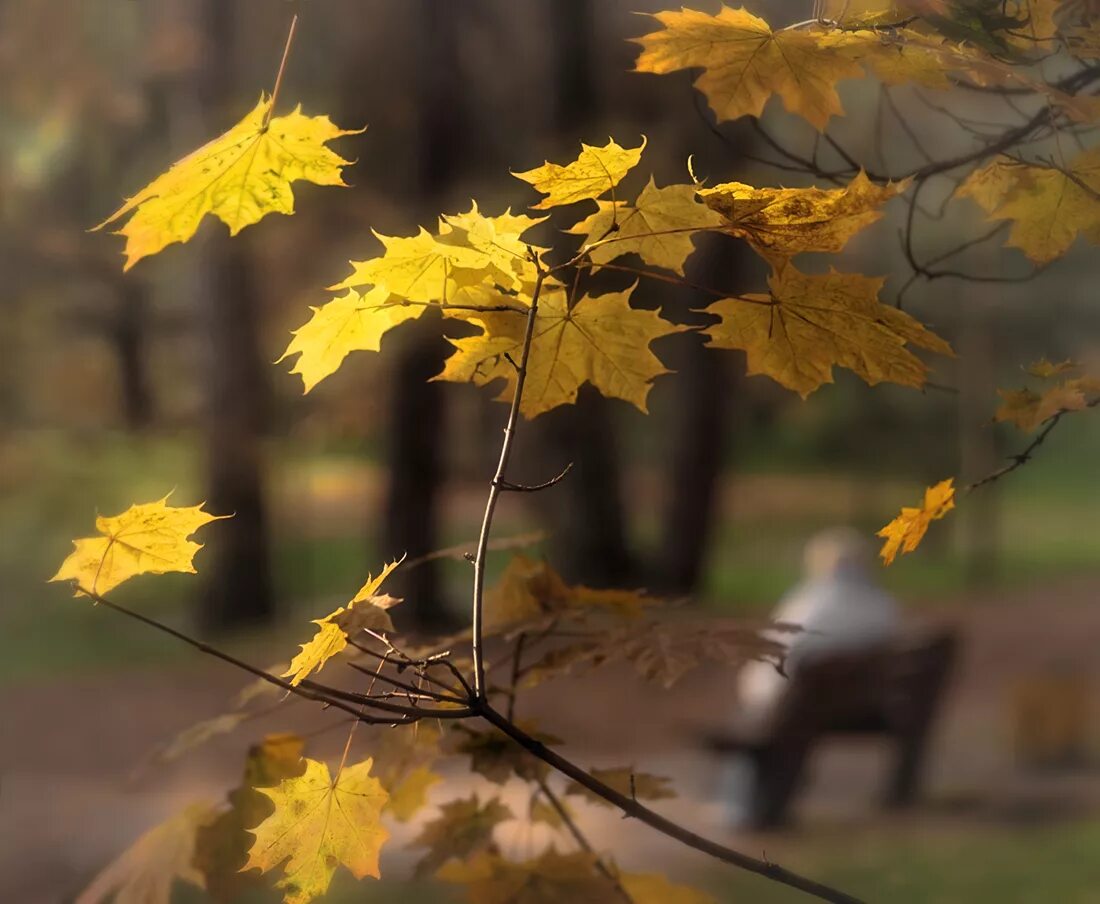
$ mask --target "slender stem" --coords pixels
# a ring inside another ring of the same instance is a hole
[[[263,122],[262,131],[267,129],[275,109],[281,88],[290,52],[296,32],[301,12],[296,8],[292,16],[280,63],[275,80],[268,109]]]
[[[493,519],[499,497],[504,488],[504,477],[511,454],[518,421],[532,343],[540,293],[546,273],[540,269],[532,295],[521,354],[518,362],[516,383],[497,468],[491,483],[474,561],[474,575],[472,609],[472,654],[474,670],[474,699],[485,700],[485,676],[483,638],[483,620],[485,567]]]
[[[317,690],[295,685],[187,635],[154,619],[115,603],[93,591],[77,586],[79,590],[98,604],[129,617],[170,635],[205,653],[245,671],[292,694],[348,712],[359,720],[373,724],[405,724],[412,720],[405,718],[380,718],[364,715],[357,709],[330,695],[330,689],[315,686]]]
[[[540,776],[537,781],[540,790],[556,813],[580,849],[594,857],[594,866],[602,875],[614,884],[618,895],[627,902],[634,901],[623,887],[618,877],[598,855],[563,803],[550,786],[545,777]]]
[[[707,839],[675,823],[595,778],[583,769],[529,735],[484,701],[479,701],[474,704],[477,713],[530,753],[586,788],[619,808],[625,815],[635,818],[662,833],[694,849],[718,859],[834,904],[861,904],[860,899],[839,890],[794,873],[772,862],[755,858]]]

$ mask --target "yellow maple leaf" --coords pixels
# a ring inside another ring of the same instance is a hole
[[[821,35],[803,30],[772,31],[768,23],[744,10],[724,6],[716,16],[689,9],[659,12],[654,16],[664,28],[636,40],[644,47],[636,63],[636,71],[662,74],[693,67],[703,70],[694,84],[704,94],[719,120],[733,120],[745,115],[760,116],[768,99],[776,93],[790,112],[800,115],[822,131],[831,116],[844,112],[835,88],[837,81],[862,75],[862,67],[839,47],[821,39]]]
[[[185,242],[192,238],[203,218],[210,213],[226,223],[232,236],[270,213],[293,214],[295,205],[290,183],[303,180],[322,185],[343,186],[342,167],[351,164],[324,145],[327,141],[364,130],[341,130],[326,116],[308,117],[297,108],[288,115],[272,117],[265,127],[271,100],[263,96],[253,110],[227,132],[177,162],[95,228],[100,229],[132,213],[118,233],[126,237],[126,268],[176,242]]]
[[[998,422],[1010,422],[1023,431],[1032,432],[1052,417],[1060,413],[1082,410],[1089,406],[1091,394],[1094,398],[1100,389],[1093,381],[1086,379],[1071,379],[1048,387],[1041,394],[1025,388],[1021,390],[997,390],[1002,401],[993,418]]]
[[[623,148],[611,139],[603,148],[582,144],[582,150],[577,159],[565,165],[547,162],[543,165],[527,171],[512,173],[515,177],[529,183],[539,192],[546,195],[534,208],[545,209],[598,198],[614,189],[639,161],[646,144],[644,135],[638,148]]]
[[[511,213],[510,209],[497,216],[484,216],[474,201],[469,212],[442,216],[440,223],[438,237],[441,244],[473,249],[482,256],[472,258],[474,278],[486,273],[498,284],[507,289],[521,289],[525,283],[534,281],[537,275],[535,263],[531,258],[529,250],[541,255],[545,249],[532,245],[523,238],[527,232],[546,220]]]
[[[409,822],[427,803],[427,791],[444,778],[426,766],[416,766],[395,785],[389,789],[389,800],[385,810],[400,822]]]
[[[498,580],[486,594],[484,608],[485,630],[490,633],[572,609],[582,609],[586,607],[602,607],[609,611],[629,617],[639,615],[644,608],[654,603],[654,599],[637,590],[594,589],[581,585],[568,585],[545,560],[537,560],[518,553],[511,559]]]
[[[293,332],[293,338],[276,364],[293,355],[299,355],[290,373],[301,375],[305,393],[339,369],[347,355],[354,351],[379,351],[382,337],[391,329],[406,321],[419,317],[425,309],[423,305],[405,304],[384,286],[378,286],[363,293],[352,290],[320,307],[311,307],[313,314],[308,322]]]
[[[648,348],[653,340],[686,329],[662,319],[656,312],[631,308],[629,301],[633,288],[598,296],[585,295],[569,310],[567,290],[559,286],[544,287],[538,308],[520,413],[529,419],[558,406],[575,402],[579,388],[588,381],[605,396],[626,400],[646,413],[646,400],[652,380],[668,371]],[[457,349],[436,379],[485,385],[502,378],[507,384],[497,399],[511,401],[518,376],[514,364],[522,355],[526,321],[522,314],[507,312],[475,312],[464,319],[484,330],[480,335],[449,340]]]
[[[1046,379],[1067,373],[1078,368],[1078,363],[1070,359],[1065,359],[1059,362],[1051,362],[1045,357],[1029,365],[1027,373],[1035,377]]]
[[[370,775],[372,759],[343,768],[333,780],[325,763],[308,759],[302,776],[283,780],[277,788],[257,789],[272,801],[276,811],[253,830],[255,837],[245,869],[259,868],[264,873],[283,864],[284,875],[276,885],[283,891],[285,904],[305,904],[324,894],[328,888],[337,865],[343,864],[356,878],[379,877],[379,852],[389,835],[379,820],[389,797],[377,779]]]
[[[648,265],[669,269],[683,276],[685,260],[694,252],[694,236],[698,231],[716,228],[722,223],[721,218],[696,199],[696,189],[693,185],[677,184],[658,189],[652,177],[632,206],[605,200],[596,201],[600,209],[566,231],[572,234],[586,235],[588,244],[599,243],[589,251],[589,258],[595,265],[605,264],[624,254],[635,253]]]
[[[950,478],[926,489],[922,505],[918,507],[903,507],[899,515],[876,534],[885,540],[879,554],[886,566],[892,564],[899,552],[910,553],[916,550],[926,533],[931,521],[940,519],[955,507],[953,478]]]
[[[614,882],[596,870],[596,855],[582,851],[562,855],[552,848],[535,858],[521,862],[508,860],[498,854],[482,851],[464,861],[450,860],[436,874],[438,879],[466,886],[467,899],[475,904],[544,904],[561,901],[571,904],[606,904],[617,899]]]
[[[871,386],[883,381],[920,388],[926,380],[928,367],[905,347],[909,344],[942,354],[953,354],[949,345],[909,315],[877,300],[884,278],[834,272],[807,276],[788,264],[769,278],[771,295],[751,295],[719,300],[704,310],[720,318],[720,322],[704,329],[713,347],[745,350],[749,374],[764,374],[805,397],[825,383],[832,382],[833,366],[849,368]]]
[[[119,904],[170,904],[174,882],[180,881],[205,889],[206,885],[204,875],[192,865],[196,834],[200,828],[217,818],[220,809],[209,803],[192,804],[178,814],[144,834],[129,848],[95,877],[89,885],[76,899],[75,904],[98,904],[109,901]]]
[[[1028,258],[1037,263],[1046,263],[1059,257],[1069,250],[1079,234],[1092,244],[1100,244],[1100,203],[1096,200],[1100,187],[1100,147],[1078,154],[1069,164],[1066,172],[1054,168],[1025,163],[1002,156],[971,173],[958,190],[958,196],[970,198],[983,208],[991,220],[1013,220],[1006,244],[1021,249]]]
[[[349,635],[368,628],[377,631],[392,632],[394,628],[386,610],[401,601],[390,596],[377,595],[382,583],[402,561],[404,557],[386,565],[377,577],[370,577],[353,599],[345,606],[340,607],[321,619],[312,620],[319,627],[311,640],[303,644],[281,677],[290,678],[292,685],[296,686],[311,674],[320,670],[327,662],[346,648]]]
[[[800,188],[758,188],[738,182],[728,183],[700,190],[699,195],[705,204],[720,215],[730,234],[745,239],[766,258],[777,260],[805,252],[841,252],[853,235],[883,217],[882,205],[908,188],[908,181],[879,186],[872,183],[862,171],[848,185],[838,189]]]
[[[133,505],[121,515],[96,517],[96,528],[102,536],[73,540],[75,549],[64,561],[50,581],[71,581],[77,586],[76,595],[81,595],[80,588],[103,595],[133,576],[149,573],[156,574],[171,572],[195,573],[193,557],[203,546],[187,538],[207,523],[229,517],[212,515],[202,510],[202,504],[190,507],[173,507],[166,504],[169,496],[155,502]]]
[[[664,875],[655,873],[619,873],[618,882],[634,904],[714,904],[715,899],[709,894],[700,890],[687,886],[671,883]]]

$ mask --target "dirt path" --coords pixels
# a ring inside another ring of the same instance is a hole
[[[221,797],[237,780],[242,752],[249,740],[268,730],[314,731],[328,716],[303,706],[252,724],[234,736],[219,739],[185,760],[136,777],[133,768],[155,744],[195,721],[215,713],[242,682],[230,671],[198,661],[193,669],[165,674],[132,673],[7,689],[0,703],[0,722],[9,741],[0,752],[0,900],[31,904],[65,901],[95,869],[141,831],[189,799]],[[929,779],[930,806],[904,820],[1039,818],[1049,811],[1100,812],[1100,778],[1087,773],[1037,778],[1021,775],[1013,761],[1007,709],[1015,682],[1056,660],[1081,672],[1095,689],[1100,678],[1100,580],[1090,580],[947,603],[928,618],[958,624],[965,638],[964,656],[938,733]],[[619,672],[560,682],[533,694],[527,709],[546,729],[568,740],[567,752],[584,765],[631,765],[640,770],[675,776],[680,797],[661,809],[702,831],[757,848],[756,839],[737,839],[726,830],[721,802],[715,800],[717,766],[698,750],[694,739],[701,728],[720,724],[727,710],[731,671],[711,667],[694,673],[670,692],[656,692]],[[874,750],[836,745],[816,761],[813,782],[798,811],[807,831],[769,843],[769,850],[813,842],[815,826],[856,830],[882,823],[872,806],[882,757]],[[625,823],[612,813],[581,805],[584,820],[596,843],[617,848],[625,865],[653,860],[689,871],[700,863],[638,825]],[[506,843],[521,850],[538,840],[518,830]],[[523,791],[510,788],[514,811],[524,812]],[[313,748],[320,754],[329,744],[322,738]],[[470,784],[469,776],[454,775],[456,783]]]

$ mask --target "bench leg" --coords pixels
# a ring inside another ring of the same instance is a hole
[[[757,829],[770,829],[780,827],[788,823],[791,802],[802,782],[804,767],[809,745],[802,744],[788,745],[783,748],[761,751],[756,757],[756,771],[749,816],[750,827]]]

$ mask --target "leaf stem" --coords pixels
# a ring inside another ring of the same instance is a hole
[[[289,56],[296,32],[300,14],[299,4],[298,3],[292,16],[281,58],[274,83],[268,108],[263,121],[261,131],[266,131],[273,115],[280,92]]]

